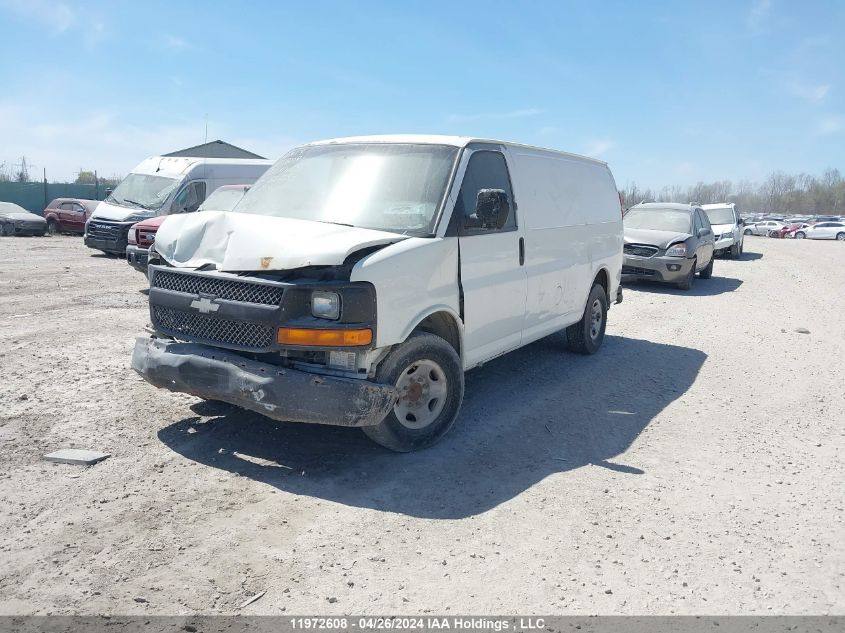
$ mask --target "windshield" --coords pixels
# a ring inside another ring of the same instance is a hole
[[[245,187],[240,187],[236,189],[219,189],[212,193],[198,208],[199,211],[209,210],[226,211],[232,210],[243,197],[247,188]]]
[[[432,235],[439,210],[458,151],[454,146],[370,143],[365,144],[321,145],[295,149],[278,161],[251,189],[236,207],[235,212],[239,212],[318,221],[416,235]]]
[[[734,224],[735,222],[732,208],[728,207],[705,209],[705,212],[710,221],[711,225],[730,224]]]
[[[691,215],[688,211],[660,208],[642,208],[632,207],[623,219],[624,228],[669,231],[680,233],[691,233]]]
[[[159,176],[130,173],[120,183],[106,201],[121,206],[151,210],[157,210],[161,207],[181,180]]]

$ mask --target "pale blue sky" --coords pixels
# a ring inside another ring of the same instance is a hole
[[[70,177],[81,167],[122,175],[147,156],[203,142],[206,113],[209,139],[222,138],[273,158],[300,142],[344,135],[411,132],[461,134],[500,138],[596,156],[609,162],[620,187],[631,181],[649,187],[723,179],[760,181],[773,169],[817,173],[830,166],[845,169],[845,2],[766,0],[742,2],[406,2],[160,2],[0,0],[0,162],[17,163],[23,154],[52,180]]]

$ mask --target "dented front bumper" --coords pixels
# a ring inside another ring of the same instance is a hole
[[[182,343],[166,339],[152,338],[137,338],[131,362],[132,368],[153,385],[173,391],[187,393],[207,399],[221,401],[256,412],[276,420],[355,427],[375,425],[382,421],[392,408],[396,398],[396,389],[391,386],[360,380],[314,374],[251,360],[232,352],[194,343]]]

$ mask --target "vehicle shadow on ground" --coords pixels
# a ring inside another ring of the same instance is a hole
[[[673,285],[645,280],[624,282],[624,290],[641,291],[682,296],[714,296],[735,291],[742,285],[743,281],[735,278],[713,276],[709,279],[695,279],[690,290],[682,290]]]
[[[196,462],[242,475],[292,493],[335,501],[340,503],[427,518],[454,519],[479,514],[513,498],[548,476],[593,464],[625,474],[643,474],[636,464],[610,462],[626,450],[654,417],[691,387],[707,355],[698,350],[609,335],[600,353],[587,357],[565,352],[560,335],[527,346],[466,374],[466,397],[456,426],[439,444],[418,453],[394,454],[372,443],[357,429],[277,422],[224,404],[202,402],[191,407],[199,416],[190,416],[160,430],[157,437],[174,451]]]
[[[763,258],[763,253],[751,252],[743,251],[738,261],[753,261],[758,260]]]

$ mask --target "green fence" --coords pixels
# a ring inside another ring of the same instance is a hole
[[[25,182],[0,182],[0,201],[15,203],[32,212],[41,214],[49,202],[58,197],[80,198],[85,199],[102,200],[105,196],[105,185],[66,183]]]

